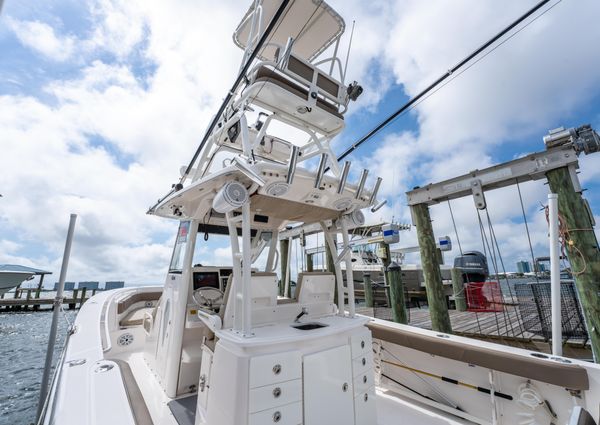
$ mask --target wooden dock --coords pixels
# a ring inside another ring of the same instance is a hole
[[[453,333],[457,335],[480,339],[539,352],[550,353],[551,349],[551,344],[538,335],[528,332],[524,329],[518,308],[507,308],[503,312],[477,312],[449,310],[450,317]],[[563,345],[563,356],[590,360],[593,357],[589,343],[585,344],[579,340],[568,340]],[[409,325],[426,329],[431,329],[430,313],[427,307],[408,309]],[[358,307],[357,313],[386,320],[392,320],[391,308],[383,307],[370,308]]]
[[[35,311],[52,309],[55,301],[54,297],[43,296],[49,293],[54,293],[54,291],[45,291],[36,288],[18,289],[13,292],[0,295],[0,311],[26,311],[31,310]],[[96,294],[96,289],[91,290],[89,294],[86,287],[66,292],[63,301],[63,306],[66,306],[69,310],[78,309],[92,296]]]

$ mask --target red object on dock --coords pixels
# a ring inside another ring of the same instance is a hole
[[[467,311],[476,312],[496,312],[503,311],[503,299],[500,287],[499,282],[495,281],[486,281],[484,282],[469,282],[465,283],[465,292],[467,304]]]

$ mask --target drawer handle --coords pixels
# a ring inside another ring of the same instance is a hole
[[[278,375],[281,371],[282,368],[280,364],[276,364],[273,368],[272,370],[275,375]]]
[[[365,376],[367,375],[363,376],[363,383],[367,383],[367,376]]]
[[[346,383],[345,382],[342,386],[342,390],[343,392],[347,392],[348,388],[348,384]]]
[[[362,365],[365,366],[366,364],[366,359],[364,358],[362,358]]]
[[[365,348],[365,344],[364,340],[362,341],[361,342],[361,348],[364,349]]]
[[[280,412],[278,411],[276,411],[273,415],[273,422],[275,422],[275,423],[280,421],[282,416]]]
[[[276,398],[280,397],[280,396],[282,392],[282,391],[280,387],[276,387],[273,391],[273,396]]]
[[[368,395],[366,392],[364,395],[364,401],[367,402],[368,400]]]

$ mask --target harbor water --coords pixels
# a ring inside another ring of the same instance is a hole
[[[40,387],[52,314],[50,310],[35,312],[0,312],[0,425],[27,425],[35,422]],[[60,315],[54,359],[56,362],[62,350],[69,322],[74,322],[76,311],[66,311]]]

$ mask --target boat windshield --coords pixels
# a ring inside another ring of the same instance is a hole
[[[186,245],[187,245],[190,226],[190,221],[181,221],[180,224],[171,260],[169,268],[169,273],[181,273],[183,269],[183,265],[185,250]]]

